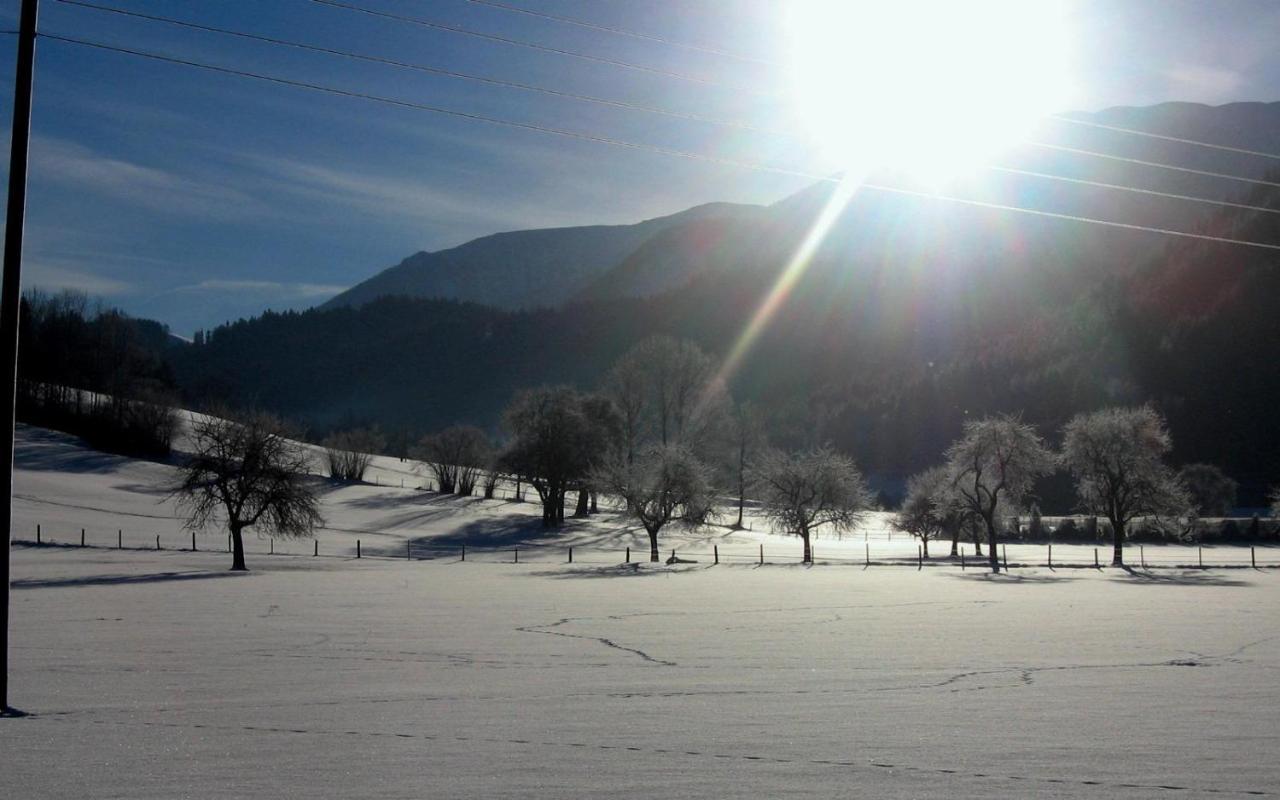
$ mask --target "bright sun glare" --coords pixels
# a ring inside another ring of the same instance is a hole
[[[1024,138],[1043,114],[1063,110],[1071,99],[1068,19],[1062,1],[1049,0],[796,0],[790,7],[787,23],[790,35],[795,99],[801,119],[824,158],[855,175],[881,168],[899,169],[933,186],[981,165],[1001,150]]]

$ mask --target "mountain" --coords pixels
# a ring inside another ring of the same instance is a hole
[[[434,252],[420,252],[325,302],[321,308],[358,306],[384,296],[443,298],[482,303],[499,308],[516,309],[559,306],[601,273],[612,267],[653,236],[672,227],[709,218],[731,218],[751,214],[753,207],[728,203],[708,203],[676,214],[627,225],[569,227],[508,232],[482,237],[453,248]]]
[[[810,441],[830,441],[852,453],[871,474],[899,478],[935,461],[967,419],[994,412],[1020,412],[1051,437],[1072,414],[1112,404],[1152,402],[1171,419],[1178,462],[1205,460],[1221,464],[1255,496],[1280,477],[1280,426],[1268,424],[1280,383],[1280,263],[1276,251],[1085,222],[1079,218],[1198,231],[1213,236],[1280,244],[1280,214],[1076,184],[1047,184],[1031,176],[1002,171],[951,189],[969,205],[930,196],[863,190],[844,196],[833,182],[821,182],[767,207],[741,207],[666,218],[614,264],[574,289],[566,306],[513,310],[443,299],[385,297],[363,305],[274,314],[215,329],[203,344],[174,355],[173,370],[188,397],[259,403],[320,429],[372,420],[412,436],[461,421],[496,429],[502,409],[518,389],[551,382],[594,387],[612,362],[641,338],[658,332],[684,337],[721,356],[740,349],[745,354],[729,381],[736,398],[756,400]],[[1145,186],[1153,191],[1227,198],[1239,203],[1280,210],[1280,190],[1189,173],[1164,176],[1133,162],[1076,163],[1053,151],[1021,153],[1017,168],[1035,171],[1056,162],[1086,181]],[[1217,109],[1229,121],[1244,113],[1280,124],[1280,104]],[[1262,176],[1267,161],[1255,158],[1233,171]],[[1265,135],[1243,134],[1222,144],[1265,142]],[[1215,109],[1175,109],[1200,119]],[[826,230],[805,248],[821,219]],[[1186,144],[1156,141],[1155,151]]]
[[[779,253],[776,244],[796,238],[778,227],[809,225],[834,187],[820,184],[766,207],[715,202],[633,225],[573,227],[509,232],[483,237],[447,250],[418,253],[325,302],[320,308],[358,306],[384,296],[446,298],[510,309],[557,307],[565,303],[654,294],[674,288],[695,274],[771,264],[788,255]],[[1233,149],[1280,153],[1280,103],[1238,103],[1214,107],[1189,103],[1166,104],[1069,115],[1087,126],[1052,120],[1036,137],[1049,147],[1026,146],[1006,156],[997,170],[947,189],[952,196],[987,203],[1014,205],[1174,229],[1191,224],[1206,213],[1206,206],[1164,195],[1190,195],[1223,200],[1238,194],[1245,183],[1200,174],[1208,171],[1256,178],[1269,162]],[[874,182],[911,190],[933,191],[895,175],[877,175]],[[1132,186],[1148,190],[1148,194],[1118,192],[1089,182]],[[1178,138],[1222,143],[1225,149],[1197,148]],[[1192,171],[1166,171],[1139,161],[1185,165]],[[1152,131],[1171,138],[1156,139],[1125,133],[1122,129]],[[1037,175],[1061,175],[1075,182],[1051,182]],[[1121,160],[1092,157],[1084,152],[1115,154]]]

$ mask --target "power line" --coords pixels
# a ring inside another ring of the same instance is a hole
[[[578,51],[562,49],[514,38],[481,32],[421,18],[381,11],[336,0],[309,0],[317,4],[433,29],[470,36],[490,41],[588,61],[704,85],[720,87],[761,96],[770,94],[749,87],[733,85],[692,75],[589,54]]]
[[[1187,138],[1178,137],[1084,120],[1061,114],[1052,114],[1049,118],[1059,121],[1082,126],[1173,142],[1276,160],[1280,160],[1279,154],[1204,142]]]
[[[1109,183],[996,165],[985,165],[984,169],[1010,174],[1041,179],[1045,179],[1111,190],[1115,190],[1179,200],[1267,213],[1280,214],[1280,208],[1276,208],[1182,194]]]
[[[274,76],[98,42],[43,32],[43,38],[137,57],[339,96],[365,100],[410,109],[596,143],[733,167],[828,182],[838,182],[839,178],[658,146],[467,112]],[[1280,251],[1280,244],[1271,244],[1079,216],[869,183],[861,183],[858,188],[1035,216],[1206,241]]]
[[[729,58],[740,61],[767,66],[780,67],[779,63],[716,48],[682,42],[663,37],[590,22],[580,19],[547,13],[492,0],[466,0],[471,3],[588,29],[646,41],[650,41],[678,48]]]
[[[330,55],[475,82],[623,109],[666,116],[779,136],[793,136],[788,133],[738,121],[727,120],[691,113],[566,91],[549,87],[472,74],[448,69],[315,45],[242,31],[186,21],[78,0],[55,0],[61,4],[147,20],[180,27]]]
[[[62,4],[255,41],[432,74],[554,96],[561,98],[764,133],[770,135],[795,139],[798,135],[788,131],[768,129],[744,123],[575,93],[547,87],[464,73],[452,70],[320,46],[134,11],[80,0],[56,0]],[[986,165],[990,170],[1029,177],[1180,200],[1271,213],[1280,213],[1277,209],[1260,206],[1069,177],[1048,173],[991,165]]]
[[[1161,162],[1155,162],[1120,156],[1084,149],[1039,142],[1027,142],[1029,146],[1045,149],[1149,167],[1162,169],[1232,181],[1276,187],[1280,187],[1280,182],[1266,180],[1173,165]]]

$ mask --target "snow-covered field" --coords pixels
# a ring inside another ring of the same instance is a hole
[[[799,550],[796,542],[761,532],[681,534],[672,544],[702,553],[714,543],[745,556],[732,564],[623,565],[620,550],[642,540],[614,519],[575,525],[544,548],[533,505],[449,499],[397,486],[346,486],[327,493],[319,559],[306,541],[273,558],[255,541],[247,574],[232,574],[217,532],[200,538],[201,552],[167,549],[191,542],[154,486],[170,468],[86,452],[66,436],[25,428],[20,434],[16,485],[18,537],[77,544],[81,526],[93,548],[16,546],[14,556],[11,701],[32,716],[0,721],[0,782],[6,797],[593,797],[597,796],[1142,797],[1280,794],[1280,627],[1280,575],[1274,570],[1116,570],[1021,568],[998,578],[973,569],[756,564],[746,557],[759,547]],[[354,558],[354,539],[392,555],[410,541],[423,548],[467,542],[474,552],[422,560]],[[877,529],[818,547],[856,558],[868,545],[915,554],[915,545]],[[523,548],[517,565],[480,543]],[[379,462],[379,483],[391,483],[399,462]],[[117,528],[136,549],[114,550]],[[567,564],[569,543],[582,550]]]

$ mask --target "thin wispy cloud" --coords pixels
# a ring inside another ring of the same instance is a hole
[[[28,259],[24,265],[23,284],[24,288],[34,288],[52,290],[70,289],[84,292],[91,295],[110,296],[123,295],[134,291],[135,287],[126,282],[85,271],[78,266],[37,259]]]
[[[243,217],[261,212],[258,201],[239,189],[205,178],[189,176],[107,155],[82,144],[59,138],[36,137],[32,144],[31,171],[34,180],[47,180],[166,214],[192,215],[223,219]]]
[[[167,293],[195,294],[221,292],[246,292],[269,295],[276,297],[286,297],[302,299],[317,299],[330,297],[343,291],[349,287],[343,286],[311,283],[224,279],[210,279],[172,289]]]

